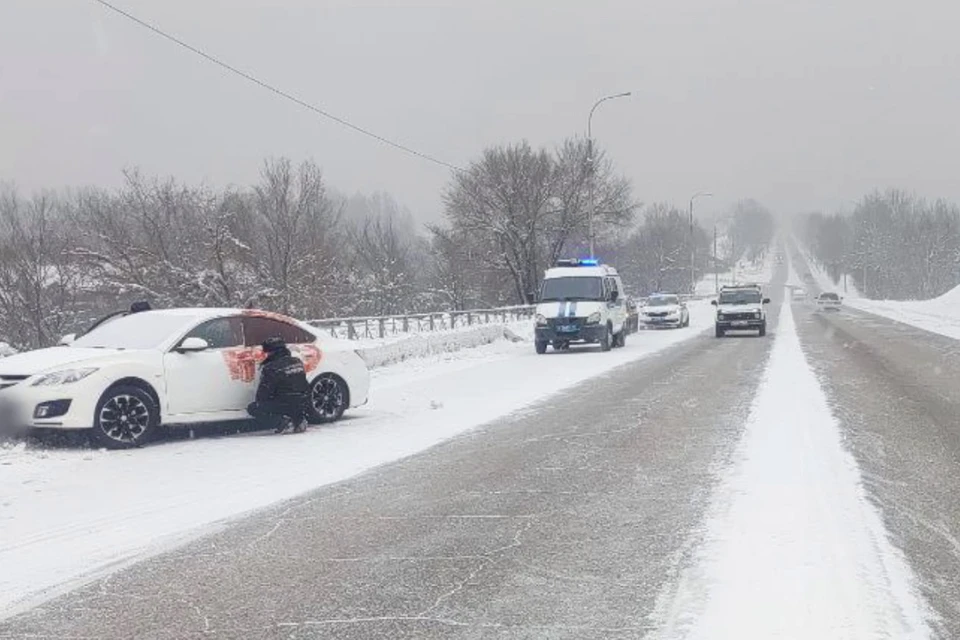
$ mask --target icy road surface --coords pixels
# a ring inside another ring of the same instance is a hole
[[[277,437],[270,433],[169,443],[126,452],[62,450],[28,451],[21,446],[0,451],[0,618],[133,559],[168,548],[210,530],[206,527],[238,515],[350,477],[375,466],[407,456],[582,381],[691,338],[712,324],[709,303],[691,303],[691,327],[679,330],[646,332],[629,336],[626,348],[603,353],[596,347],[575,348],[569,352],[536,356],[532,343],[503,342],[373,370],[370,403],[335,425],[313,429],[305,435]]]
[[[773,274],[768,337],[715,338],[708,332],[639,334],[627,351],[538,357],[505,343],[471,351],[474,360],[431,360],[407,379],[383,378],[376,412],[307,437],[302,461],[293,438],[253,437],[183,443],[147,449],[150,473],[171,459],[200,453],[175,482],[201,496],[208,511],[231,499],[248,507],[257,488],[262,503],[326,480],[344,479],[214,528],[184,529],[192,540],[138,562],[135,548],[123,567],[0,623],[0,638],[49,637],[130,638],[606,638],[869,639],[960,638],[960,445],[956,416],[960,414],[960,357],[956,341],[860,312],[818,313],[809,304],[782,306],[788,266],[780,263]],[[301,488],[282,487],[273,477],[241,482],[246,493],[230,491],[229,475],[246,478],[263,465]],[[73,466],[72,482],[108,481],[99,458]],[[53,499],[42,512],[62,508],[61,523],[91,510],[88,486],[80,508]],[[351,477],[348,455],[388,460],[419,452]],[[53,545],[60,558],[44,571],[71,560],[68,542]],[[189,480],[206,474],[221,462],[208,491]],[[116,457],[128,478],[141,468]]]
[[[878,513],[867,499],[855,459],[843,448],[839,429],[818,382],[801,350],[790,305],[781,311],[777,337],[732,468],[716,492],[707,520],[708,529],[694,562],[664,596],[659,616],[664,627],[658,638],[704,640],[846,638],[864,640],[877,638],[928,639],[927,610],[918,594],[916,577],[890,542]]]

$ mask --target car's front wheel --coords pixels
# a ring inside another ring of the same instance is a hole
[[[340,377],[330,373],[323,373],[316,378],[310,387],[308,413],[308,420],[313,424],[319,424],[333,422],[341,418],[348,406],[349,400],[349,394],[346,384]]]
[[[122,449],[140,446],[152,436],[159,422],[159,409],[152,396],[139,386],[119,385],[110,388],[102,396],[96,407],[92,435],[97,444],[110,449]]]

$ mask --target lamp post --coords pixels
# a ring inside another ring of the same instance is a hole
[[[588,182],[589,191],[588,196],[589,201],[588,224],[590,258],[594,257],[595,244],[594,231],[595,196],[594,191],[594,181],[595,171],[593,153],[592,120],[595,111],[603,102],[614,99],[627,97],[631,96],[631,92],[622,92],[624,93],[613,94],[605,96],[597,100],[593,105],[588,115],[587,144]]]
[[[711,197],[713,194],[709,192],[701,191],[691,196],[689,203],[689,215],[690,245],[690,267],[691,289],[691,294],[695,293],[696,286],[695,267],[695,250],[694,227],[694,204],[696,199],[702,197]]]

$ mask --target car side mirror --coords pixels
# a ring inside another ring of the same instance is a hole
[[[711,305],[714,306],[718,306],[718,304],[717,300],[711,300]]]
[[[770,299],[768,298],[764,298],[762,301],[763,304],[768,304],[770,303]]]
[[[77,337],[76,333],[71,333],[63,336],[58,342],[58,346],[67,346],[71,344],[75,341]]]
[[[197,337],[188,337],[182,342],[176,350],[181,353],[198,352],[206,350],[209,348],[209,343],[204,339]]]

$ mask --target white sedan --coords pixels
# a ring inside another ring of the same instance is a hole
[[[280,315],[252,310],[194,308],[144,311],[109,320],[66,345],[22,353],[0,360],[0,419],[13,426],[66,429],[91,429],[95,441],[108,448],[128,448],[148,440],[160,425],[173,426],[247,419],[246,406],[254,400],[258,379],[258,363],[264,358],[260,344],[269,337],[283,337],[293,353],[303,360],[310,384],[308,418],[313,424],[338,420],[346,409],[367,403],[370,376],[362,358],[353,350],[325,337],[311,326]]]
[[[690,326],[689,311],[685,303],[676,294],[655,294],[648,297],[646,303],[640,312],[640,321],[645,328],[680,327]]]
[[[822,292],[817,299],[817,305],[819,309],[837,311],[841,309],[842,303],[842,298],[839,294],[832,292]]]

